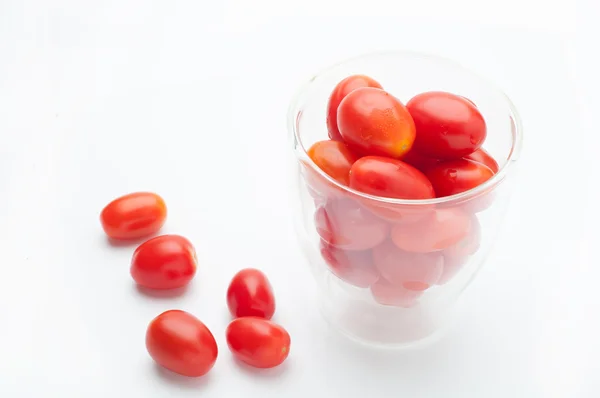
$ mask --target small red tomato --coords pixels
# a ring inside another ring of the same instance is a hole
[[[371,195],[391,198],[408,199],[429,199],[435,197],[435,192],[430,182],[424,174],[412,166],[399,160],[376,156],[366,156],[356,161],[352,166],[350,173],[350,187],[354,189]]]
[[[464,157],[467,159],[484,164],[486,166],[491,169],[495,175],[499,170],[499,166],[495,159],[486,151],[482,147],[476,151]]]
[[[387,156],[394,158],[400,158],[411,149],[415,138],[415,126],[411,116],[404,105],[397,99],[385,91],[377,88],[360,88],[353,91],[345,97],[339,105],[337,118],[339,130],[344,140],[351,148],[356,150],[359,154]]]
[[[234,276],[227,291],[227,302],[231,315],[235,317],[253,316],[268,319],[272,317],[275,311],[275,299],[271,285],[265,274],[259,270],[251,268],[247,268],[240,271]]]
[[[409,151],[406,155],[402,157],[402,161],[418,169],[419,171],[424,172],[428,169],[438,164],[440,161],[439,159],[431,158],[422,155],[414,149]]]
[[[442,197],[449,196],[461,193],[477,187],[495,175],[492,170],[483,164],[471,160],[463,159],[443,162],[428,170],[425,175],[429,178],[437,197]]]
[[[328,243],[338,248],[348,250],[366,250],[378,245],[385,240],[388,235],[389,229],[387,223],[374,215],[354,201],[347,199],[329,200],[325,206],[317,208],[315,215],[315,223],[317,231],[322,239]]]
[[[458,273],[468,261],[470,257],[468,256],[453,256],[444,254],[444,266],[443,271],[437,283],[438,285],[442,285],[448,282],[455,277]]]
[[[226,339],[229,348],[236,358],[249,365],[258,368],[271,368],[279,365],[288,357],[291,341],[288,332],[282,327],[268,320],[254,317],[242,317],[234,320],[230,323],[226,331]]]
[[[406,105],[413,118],[416,129],[416,138],[413,147],[424,156],[442,159],[458,159],[475,151],[483,144],[487,134],[487,130],[485,120],[475,105],[463,97],[445,92],[426,92],[413,97]]]
[[[451,208],[447,209],[437,209],[431,212],[429,216],[415,223],[403,224],[398,224],[394,226],[391,232],[391,236],[392,240],[397,247],[406,251],[420,253],[426,253],[445,249],[460,242],[463,238],[469,234],[472,228],[470,216],[458,209]]]
[[[136,239],[148,236],[158,232],[165,222],[167,214],[167,209],[164,200],[156,194],[148,192],[136,192],[118,198],[109,203],[102,211],[100,217],[102,226],[107,236],[113,239],[124,240]]]
[[[443,250],[444,255],[455,258],[459,257],[463,257],[475,254],[479,250],[481,235],[481,226],[477,217],[478,216],[471,216],[471,227],[465,237],[455,244]]]
[[[349,174],[351,166],[358,158],[344,143],[330,140],[316,142],[308,151],[308,155],[318,167],[336,181],[343,185],[348,186],[349,182]],[[305,165],[305,180],[310,194],[316,199],[325,199],[343,195],[344,193],[341,189],[313,170],[310,166]]]
[[[339,131],[337,123],[337,112],[340,102],[351,92],[359,88],[370,87],[382,89],[382,87],[376,80],[364,75],[354,75],[346,78],[339,82],[330,95],[327,107],[327,119],[326,119],[329,136],[332,140],[339,141],[344,141]]]
[[[414,306],[417,303],[418,299],[423,293],[422,291],[409,290],[401,286],[395,286],[383,278],[381,278],[370,287],[371,293],[376,302],[383,305],[407,308]]]
[[[138,285],[152,289],[170,289],[183,287],[191,281],[195,274],[197,266],[197,259],[194,247],[186,238],[176,235],[163,235],[151,239],[140,245],[135,251],[132,258],[130,271],[133,278]]]
[[[165,368],[181,375],[191,377],[198,377],[204,375],[213,367],[218,355],[218,348],[214,337],[208,328],[198,319],[189,313],[178,310],[169,310],[159,315],[149,324],[146,334],[146,347],[152,359]]]
[[[370,250],[358,251],[352,251],[340,249],[333,246],[322,240],[320,241],[320,251],[322,256],[332,273],[344,281],[355,286],[362,288],[367,288],[379,279],[379,274],[373,263],[372,255]]]
[[[409,290],[423,291],[427,289],[438,281],[443,271],[443,257],[440,252],[426,253],[413,253],[404,251],[395,246],[391,241],[387,241],[373,249],[373,261],[377,269],[387,281],[396,286],[401,286]]]

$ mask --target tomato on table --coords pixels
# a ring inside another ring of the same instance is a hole
[[[429,157],[448,160],[461,158],[479,149],[485,140],[487,133],[487,129],[485,121],[478,109],[472,102],[460,96],[445,92],[432,91],[419,94],[411,99],[406,105],[413,119],[416,129],[416,137],[413,148],[423,155]]]
[[[264,273],[257,269],[252,268],[248,268],[240,271],[234,276],[227,290],[227,302],[231,315],[235,317],[253,316],[267,319],[271,319],[275,311],[275,299],[271,285],[268,279]]]
[[[376,80],[364,75],[353,75],[344,79],[338,83],[330,95],[327,106],[327,117],[326,122],[330,139],[337,141],[344,141],[339,131],[337,121],[337,112],[340,102],[351,92],[359,88],[370,87],[381,89],[383,88]]]
[[[214,337],[208,328],[196,317],[186,312],[178,310],[169,310],[156,317],[148,326],[146,334],[146,347],[153,360],[165,368],[181,375],[191,377],[198,377],[204,375],[213,367],[218,355],[218,348]]]
[[[183,287],[189,283],[196,273],[197,265],[197,259],[195,250],[190,241],[183,237],[178,235],[163,235],[151,239],[140,245],[135,251],[132,258],[130,272],[134,280],[137,284],[146,288],[155,289],[170,289]]]
[[[323,240],[333,246],[341,249],[350,250],[366,250],[378,245],[387,238],[389,231],[389,226],[385,221],[376,216],[352,199],[335,199],[327,202],[324,206],[317,208],[315,215],[315,225],[318,233]]]
[[[488,167],[481,163],[466,159],[460,159],[440,163],[434,167],[427,170],[426,175],[430,181],[437,197],[443,197],[458,194],[474,188],[482,184],[494,176],[494,172]]]
[[[495,159],[486,151],[482,147],[476,151],[464,157],[467,159],[472,160],[476,162],[481,163],[491,169],[494,174],[498,173],[499,169],[499,166]]]
[[[320,252],[322,256],[332,273],[342,280],[357,287],[363,288],[367,288],[379,279],[379,273],[373,264],[373,260],[371,250],[357,251],[344,250],[335,247],[322,240],[320,242]]]
[[[423,291],[437,283],[443,271],[443,257],[440,252],[422,253],[407,252],[400,249],[390,241],[387,241],[373,249],[373,261],[381,276],[393,285],[402,287],[409,290]]]
[[[350,148],[362,155],[376,155],[400,158],[410,150],[415,139],[415,126],[412,118],[405,106],[396,98],[383,90],[369,87],[356,89],[347,95],[339,105],[337,117],[338,127],[341,135]]]
[[[227,328],[226,333],[226,338],[228,346],[230,350],[236,358],[249,365],[258,368],[271,368],[279,365],[285,361],[289,354],[291,341],[290,336],[284,328],[271,321],[262,318],[250,317],[242,317],[232,321]]]
[[[405,224],[397,224],[392,228],[391,237],[394,244],[399,248],[407,252],[425,253],[442,250],[458,243],[470,233],[472,226],[472,221],[470,215],[460,209],[452,208],[445,209],[436,209],[430,213],[427,217],[415,223]]]
[[[376,302],[382,305],[406,308],[412,307],[418,302],[418,298],[423,295],[423,291],[409,290],[401,286],[395,286],[383,278],[381,278],[370,287],[371,294]]]
[[[167,210],[165,202],[159,195],[149,192],[136,192],[118,198],[109,203],[102,211],[100,217],[102,226],[104,231],[109,238],[119,240],[128,240],[146,237],[158,232],[165,222],[167,214]]]

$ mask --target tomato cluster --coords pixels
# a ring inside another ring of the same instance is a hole
[[[486,122],[476,104],[465,97],[447,92],[434,91],[417,94],[405,104],[384,89],[382,84],[365,75],[352,75],[339,82],[331,94],[327,106],[327,128],[330,139],[317,142],[306,152],[321,173],[307,166],[303,168],[307,188],[315,203],[314,223],[320,239],[321,256],[332,273],[344,281],[359,288],[369,288],[374,299],[381,304],[404,307],[411,307],[426,290],[449,281],[479,248],[480,226],[476,213],[491,205],[492,192],[484,192],[479,196],[450,206],[418,201],[455,195],[472,189],[484,183],[500,170],[498,164],[482,147],[487,135]],[[385,199],[408,199],[412,203],[398,204]],[[357,196],[352,190],[367,194]]]
[[[253,367],[266,368],[277,366],[288,357],[290,345],[290,336],[284,328],[270,320],[275,311],[275,299],[270,282],[260,270],[248,268],[240,271],[232,278],[226,296],[227,305],[233,318],[226,331],[226,338],[229,349],[235,357]],[[146,334],[146,347],[151,357],[160,365],[169,370],[185,376],[196,377],[206,374],[215,364],[218,354],[218,348],[215,338],[206,325],[192,314],[179,310],[169,310],[160,314],[150,322]],[[190,240],[178,235],[161,235],[149,239],[137,247],[133,254],[130,271],[132,278],[141,288],[158,290],[184,288],[196,275],[197,259],[195,250]],[[106,206],[101,213],[101,224],[108,237],[113,240],[126,240],[145,239],[159,231],[165,222],[167,213],[165,202],[160,196],[150,192],[137,192],[117,198]]]

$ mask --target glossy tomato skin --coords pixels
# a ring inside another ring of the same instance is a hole
[[[136,249],[132,258],[130,272],[133,278],[137,284],[146,288],[155,289],[170,289],[183,287],[189,283],[196,273],[197,263],[197,259],[195,250],[192,244],[184,237],[177,235],[163,235],[151,239],[145,242]]]
[[[251,316],[269,319],[273,316],[276,307],[274,294],[270,282],[264,273],[257,269],[252,268],[248,268],[240,271],[234,276],[227,291],[227,302],[230,312],[233,317],[238,317]]]
[[[375,88],[360,88],[353,91],[345,97],[339,105],[337,118],[339,130],[345,142],[360,155],[375,155],[400,158],[410,150],[415,140],[415,125],[412,118],[407,109],[399,100],[383,90]]]
[[[486,151],[482,147],[476,151],[464,157],[467,159],[484,164],[486,166],[491,169],[494,174],[498,173],[499,169],[499,166],[495,159]]]
[[[452,246],[460,242],[470,233],[472,226],[472,220],[470,215],[460,209],[454,208],[448,208],[446,209],[437,209],[433,211],[426,217],[414,223],[406,224],[397,224],[393,227],[390,235],[392,240],[397,247],[405,251],[417,253],[428,253],[443,250]]]
[[[494,174],[490,168],[481,163],[466,159],[455,160],[443,162],[426,171],[426,175],[433,186],[437,197],[443,197],[458,194],[474,188],[482,184],[491,178]]]
[[[231,351],[236,358],[249,365],[258,368],[271,368],[280,365],[289,355],[291,341],[290,336],[284,328],[271,321],[260,318],[252,317],[242,317],[234,320],[230,323],[226,331],[226,338],[228,346]]]
[[[367,288],[379,279],[379,273],[374,265],[371,250],[355,251],[345,250],[337,248],[322,240],[320,241],[320,251],[322,256],[332,273],[342,280],[357,287],[363,288]]]
[[[401,250],[390,241],[387,241],[373,249],[373,259],[375,266],[380,273],[382,277],[393,285],[402,287],[409,290],[419,291],[423,291],[437,283],[443,271],[443,257],[440,252],[424,253],[412,253]]]
[[[350,173],[350,187],[354,189],[371,195],[391,198],[408,199],[430,199],[435,197],[435,192],[430,182],[424,174],[412,166],[402,161],[378,156],[367,156],[360,159],[353,164]]]
[[[343,142],[343,139],[339,131],[337,123],[337,112],[340,102],[351,92],[359,88],[370,87],[381,89],[383,88],[376,80],[364,75],[352,75],[339,82],[330,95],[327,107],[327,119],[326,119],[329,136],[331,140]]]
[[[402,161],[418,169],[419,171],[424,172],[430,168],[438,164],[441,160],[434,158],[430,158],[425,156],[421,154],[417,151],[413,149],[413,150],[409,151],[406,155],[402,157]]]
[[[334,199],[327,202],[324,206],[318,207],[315,213],[315,225],[318,233],[324,241],[335,247],[346,250],[366,250],[376,246],[382,242],[387,238],[389,231],[389,225],[383,220],[376,216],[352,199]]]
[[[208,328],[198,319],[189,313],[178,310],[170,310],[161,314],[153,320],[147,328],[146,337],[146,347],[151,357],[160,365],[167,369],[184,376],[197,377],[204,375],[213,367],[218,355],[218,348],[214,337]]]
[[[167,214],[167,210],[165,202],[159,195],[149,192],[136,192],[118,198],[109,203],[102,211],[100,217],[102,226],[104,231],[109,238],[119,240],[128,240],[146,237],[158,232],[165,222]]]
[[[429,157],[448,160],[461,158],[477,150],[483,143],[487,134],[487,130],[485,120],[475,105],[463,97],[445,92],[425,92],[414,97],[407,103],[407,107],[413,118],[416,128],[416,138],[414,144],[414,148],[423,155]]]
[[[308,151],[308,155],[318,167],[335,180],[344,185],[348,186],[349,182],[349,175],[352,164],[358,160],[358,156],[351,151],[344,143],[330,140],[316,142]]]

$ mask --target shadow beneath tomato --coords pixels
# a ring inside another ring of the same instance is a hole
[[[244,373],[253,377],[257,377],[269,379],[270,378],[275,378],[279,377],[287,371],[288,365],[288,360],[285,361],[280,365],[273,368],[262,369],[253,367],[247,364],[236,358],[234,358],[234,362],[238,369],[239,369]]]
[[[210,372],[203,376],[199,377],[189,377],[180,375],[170,371],[166,369],[155,363],[154,364],[154,370],[158,377],[168,383],[174,385],[178,387],[182,387],[188,389],[201,389],[207,387],[210,382],[211,376]]]
[[[148,288],[135,284],[135,289],[141,294],[148,297],[154,298],[165,299],[176,298],[181,296],[187,292],[189,288],[189,285],[180,288],[172,289],[152,289]]]

